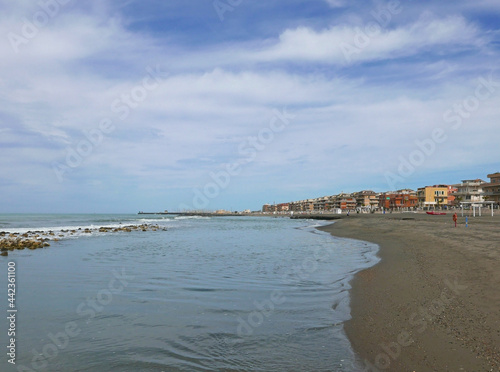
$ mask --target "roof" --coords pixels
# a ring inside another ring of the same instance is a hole
[[[481,179],[472,179],[468,180],[462,180],[462,183],[470,183],[474,182],[487,183],[487,182]]]

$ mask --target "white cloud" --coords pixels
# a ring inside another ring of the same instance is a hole
[[[488,60],[480,53],[488,41],[477,26],[461,16],[437,17],[425,15],[415,22],[383,30],[352,58],[358,62],[343,70],[346,61],[340,45],[354,42],[363,24],[335,25],[320,31],[306,27],[284,30],[277,40],[255,40],[193,51],[191,46],[177,47],[174,54],[167,38],[161,43],[154,37],[130,31],[120,18],[69,11],[60,15],[18,54],[14,54],[4,37],[2,47],[0,94],[5,129],[0,129],[2,144],[15,145],[3,154],[0,164],[4,180],[45,190],[76,187],[81,179],[88,177],[87,185],[105,187],[108,180],[148,180],[149,184],[170,187],[193,187],[206,181],[209,172],[238,159],[238,144],[268,125],[273,109],[286,107],[298,117],[241,174],[250,182],[252,174],[272,181],[278,172],[284,172],[288,181],[304,184],[303,177],[310,177],[316,186],[333,184],[343,177],[359,180],[380,176],[400,155],[404,156],[413,148],[415,139],[427,137],[436,126],[443,126],[442,113],[474,92],[477,76],[484,73]],[[479,139],[485,149],[493,148],[498,141],[494,125],[500,106],[500,91],[478,109],[460,132],[456,132],[442,148],[444,159],[460,159],[463,153],[479,165],[489,153],[480,151],[474,153],[458,145],[473,137]],[[59,185],[51,167],[52,161],[65,162],[67,146],[73,147],[86,138],[84,132],[98,127],[100,119],[110,117],[116,127],[68,177],[67,184]],[[146,67],[158,65],[170,74],[122,121],[111,108],[111,103],[139,85],[146,74]],[[422,57],[427,53],[436,56],[422,62],[402,61],[397,73],[386,67],[364,71],[363,62],[391,62],[400,57]],[[433,170],[446,169],[457,164],[451,161],[429,161],[426,167]],[[20,26],[11,18],[0,22],[0,35]],[[449,58],[453,51],[471,52],[465,60]],[[493,61],[497,52],[489,51]]]
[[[333,8],[339,8],[347,6],[345,0],[325,0],[328,5]]]
[[[478,48],[484,43],[477,27],[470,23],[460,16],[451,16],[445,19],[438,19],[429,15],[425,15],[418,21],[412,24],[393,29],[371,28],[370,24],[354,26],[333,26],[328,29],[316,31],[306,27],[300,27],[284,31],[275,45],[257,51],[249,57],[259,61],[270,62],[284,60],[300,62],[316,62],[334,64],[345,64],[353,61],[366,61],[388,59],[410,56],[425,52],[441,53],[448,50]]]

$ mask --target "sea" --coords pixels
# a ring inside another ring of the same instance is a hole
[[[50,247],[34,250],[11,251],[7,257],[0,257],[1,294],[0,338],[1,342],[0,371],[124,372],[159,371],[361,371],[363,365],[354,352],[344,332],[344,323],[350,318],[349,283],[355,273],[378,263],[377,246],[366,242],[337,238],[316,228],[332,222],[268,217],[195,217],[168,215],[11,215],[0,215],[0,231],[24,233],[30,231],[52,232]],[[159,229],[98,232],[99,227],[118,227],[144,224],[159,225]],[[15,296],[8,296],[8,284],[15,284]],[[94,233],[83,233],[90,228]]]

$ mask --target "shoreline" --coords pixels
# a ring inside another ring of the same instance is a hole
[[[374,266],[357,273],[351,282],[351,320],[345,323],[345,330],[353,348],[363,362],[363,369],[367,371],[496,371],[500,368],[500,275],[498,267],[500,260],[500,216],[469,218],[469,227],[465,229],[465,218],[459,217],[459,226],[455,230],[451,216],[430,216],[423,214],[414,214],[409,218],[403,214],[383,215],[354,215],[330,225],[317,228],[338,237],[355,239],[378,244],[381,261]]]

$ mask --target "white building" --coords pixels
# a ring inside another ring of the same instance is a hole
[[[473,204],[473,206],[480,206],[484,201],[484,194],[483,185],[488,184],[483,180],[477,179],[475,180],[463,180],[461,184],[453,185],[459,190],[454,194],[457,200],[457,204],[461,204],[459,203],[462,202],[469,204]],[[478,203],[476,205],[473,203]]]

